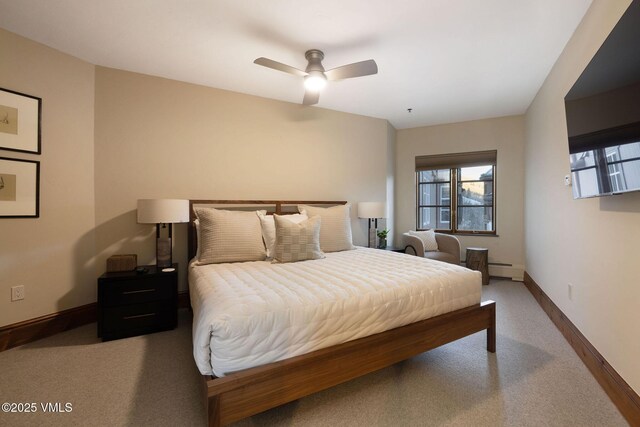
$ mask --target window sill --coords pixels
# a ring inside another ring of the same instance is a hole
[[[446,233],[449,234],[454,235],[459,236],[457,235],[464,236],[473,236],[492,237],[498,237],[500,236],[496,233],[475,233],[469,232],[471,233],[460,232],[456,232],[458,233]]]
[[[483,233],[475,232],[477,233],[471,232],[452,232],[449,230],[437,230],[436,228],[435,232],[443,234],[445,234],[457,236],[472,236],[493,237],[501,237],[496,233]],[[425,229],[420,229],[417,231],[425,231]]]

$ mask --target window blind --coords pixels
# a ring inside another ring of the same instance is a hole
[[[446,169],[476,166],[491,164],[495,166],[497,157],[497,150],[489,150],[487,151],[480,151],[463,153],[443,154],[438,155],[418,156],[415,157],[415,168],[416,172],[438,169]]]

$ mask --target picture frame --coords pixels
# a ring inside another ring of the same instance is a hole
[[[0,150],[4,150],[37,154],[41,154],[41,121],[42,99],[37,97],[3,88],[0,88]]]
[[[31,160],[6,158],[0,156],[0,218],[39,218],[39,213],[40,162]]]

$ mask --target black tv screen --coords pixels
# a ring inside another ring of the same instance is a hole
[[[632,191],[640,191],[640,0],[634,0],[566,96],[565,103],[574,199],[624,193]]]

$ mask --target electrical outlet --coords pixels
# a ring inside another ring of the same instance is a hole
[[[17,286],[11,287],[11,301],[15,301],[22,300],[25,298],[25,291],[24,286],[20,285],[21,286]]]
[[[569,300],[573,300],[573,285],[572,283],[568,283],[568,296]]]

